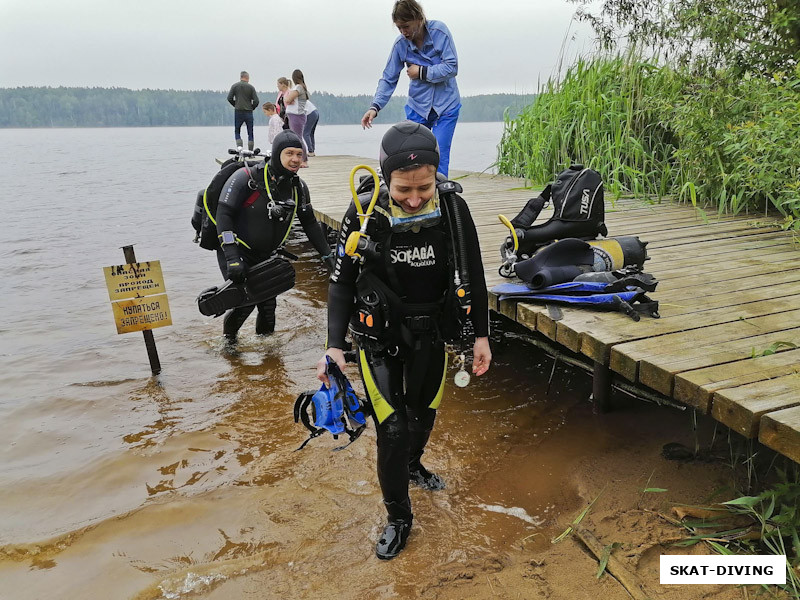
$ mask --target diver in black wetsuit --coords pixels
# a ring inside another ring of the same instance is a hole
[[[406,121],[391,127],[382,139],[380,158],[381,169],[389,190],[383,185],[367,232],[380,249],[371,256],[365,251],[363,264],[344,253],[349,234],[359,230],[358,210],[353,202],[344,217],[329,287],[327,356],[331,356],[342,369],[345,364],[344,351],[349,324],[358,348],[360,370],[377,428],[378,476],[389,520],[375,548],[379,559],[392,559],[404,548],[413,519],[408,491],[409,481],[429,490],[444,489],[444,481],[419,462],[430,435],[443,391],[447,364],[444,340],[453,321],[464,310],[454,298],[454,264],[466,259],[472,304],[469,314],[475,333],[473,373],[480,376],[487,371],[492,360],[488,340],[488,309],[486,289],[477,233],[465,201],[456,195],[440,198],[436,175],[439,157],[436,139],[425,126]],[[453,233],[451,214],[459,213],[466,244],[460,245]],[[325,356],[318,363],[317,376],[325,382]],[[372,191],[359,196],[365,207]],[[459,246],[466,248],[467,257],[458,257]]]
[[[219,200],[216,216],[221,247],[217,252],[220,269],[224,277],[238,284],[246,280],[248,267],[265,260],[283,245],[292,226],[295,213],[312,244],[330,268],[333,263],[329,245],[312,209],[308,187],[297,175],[302,159],[302,143],[297,135],[290,131],[283,131],[274,138],[270,160],[255,167],[238,169],[226,183]],[[253,306],[245,306],[232,309],[224,317],[223,333],[231,341],[235,341],[238,331],[253,310],[257,307],[256,334],[269,334],[275,330],[276,297]]]

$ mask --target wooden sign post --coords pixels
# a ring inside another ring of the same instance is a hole
[[[132,245],[123,247],[126,264],[104,267],[105,276],[118,334],[138,331],[142,331],[153,375],[161,373],[161,367],[152,331],[153,328],[172,325],[168,301],[159,260],[142,263],[137,263]]]

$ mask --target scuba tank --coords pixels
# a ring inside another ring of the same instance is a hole
[[[259,157],[260,150],[249,151],[240,149],[229,149],[227,153],[236,155],[222,163],[219,170],[206,188],[199,191],[196,196],[191,220],[191,224],[195,232],[194,242],[204,249],[215,250],[220,247],[216,226],[216,212],[220,195],[227,181],[233,173],[244,167],[255,167],[270,156]]]

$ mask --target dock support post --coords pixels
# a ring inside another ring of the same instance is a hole
[[[611,391],[612,373],[609,367],[599,362],[594,362],[593,373],[593,380],[592,399],[596,413],[604,413],[610,411],[610,399]]]
[[[152,330],[146,329],[142,331],[149,360],[152,374],[157,376],[161,371],[161,367],[154,339]],[[135,253],[132,245],[128,245],[123,247],[125,259],[128,264],[137,263]]]

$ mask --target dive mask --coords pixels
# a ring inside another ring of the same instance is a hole
[[[391,227],[392,233],[399,233],[408,231],[419,232],[420,229],[430,227],[438,224],[442,217],[438,192],[437,190],[433,196],[418,212],[411,214],[407,213],[400,206],[390,199],[389,206],[390,210],[386,215],[389,220]]]

